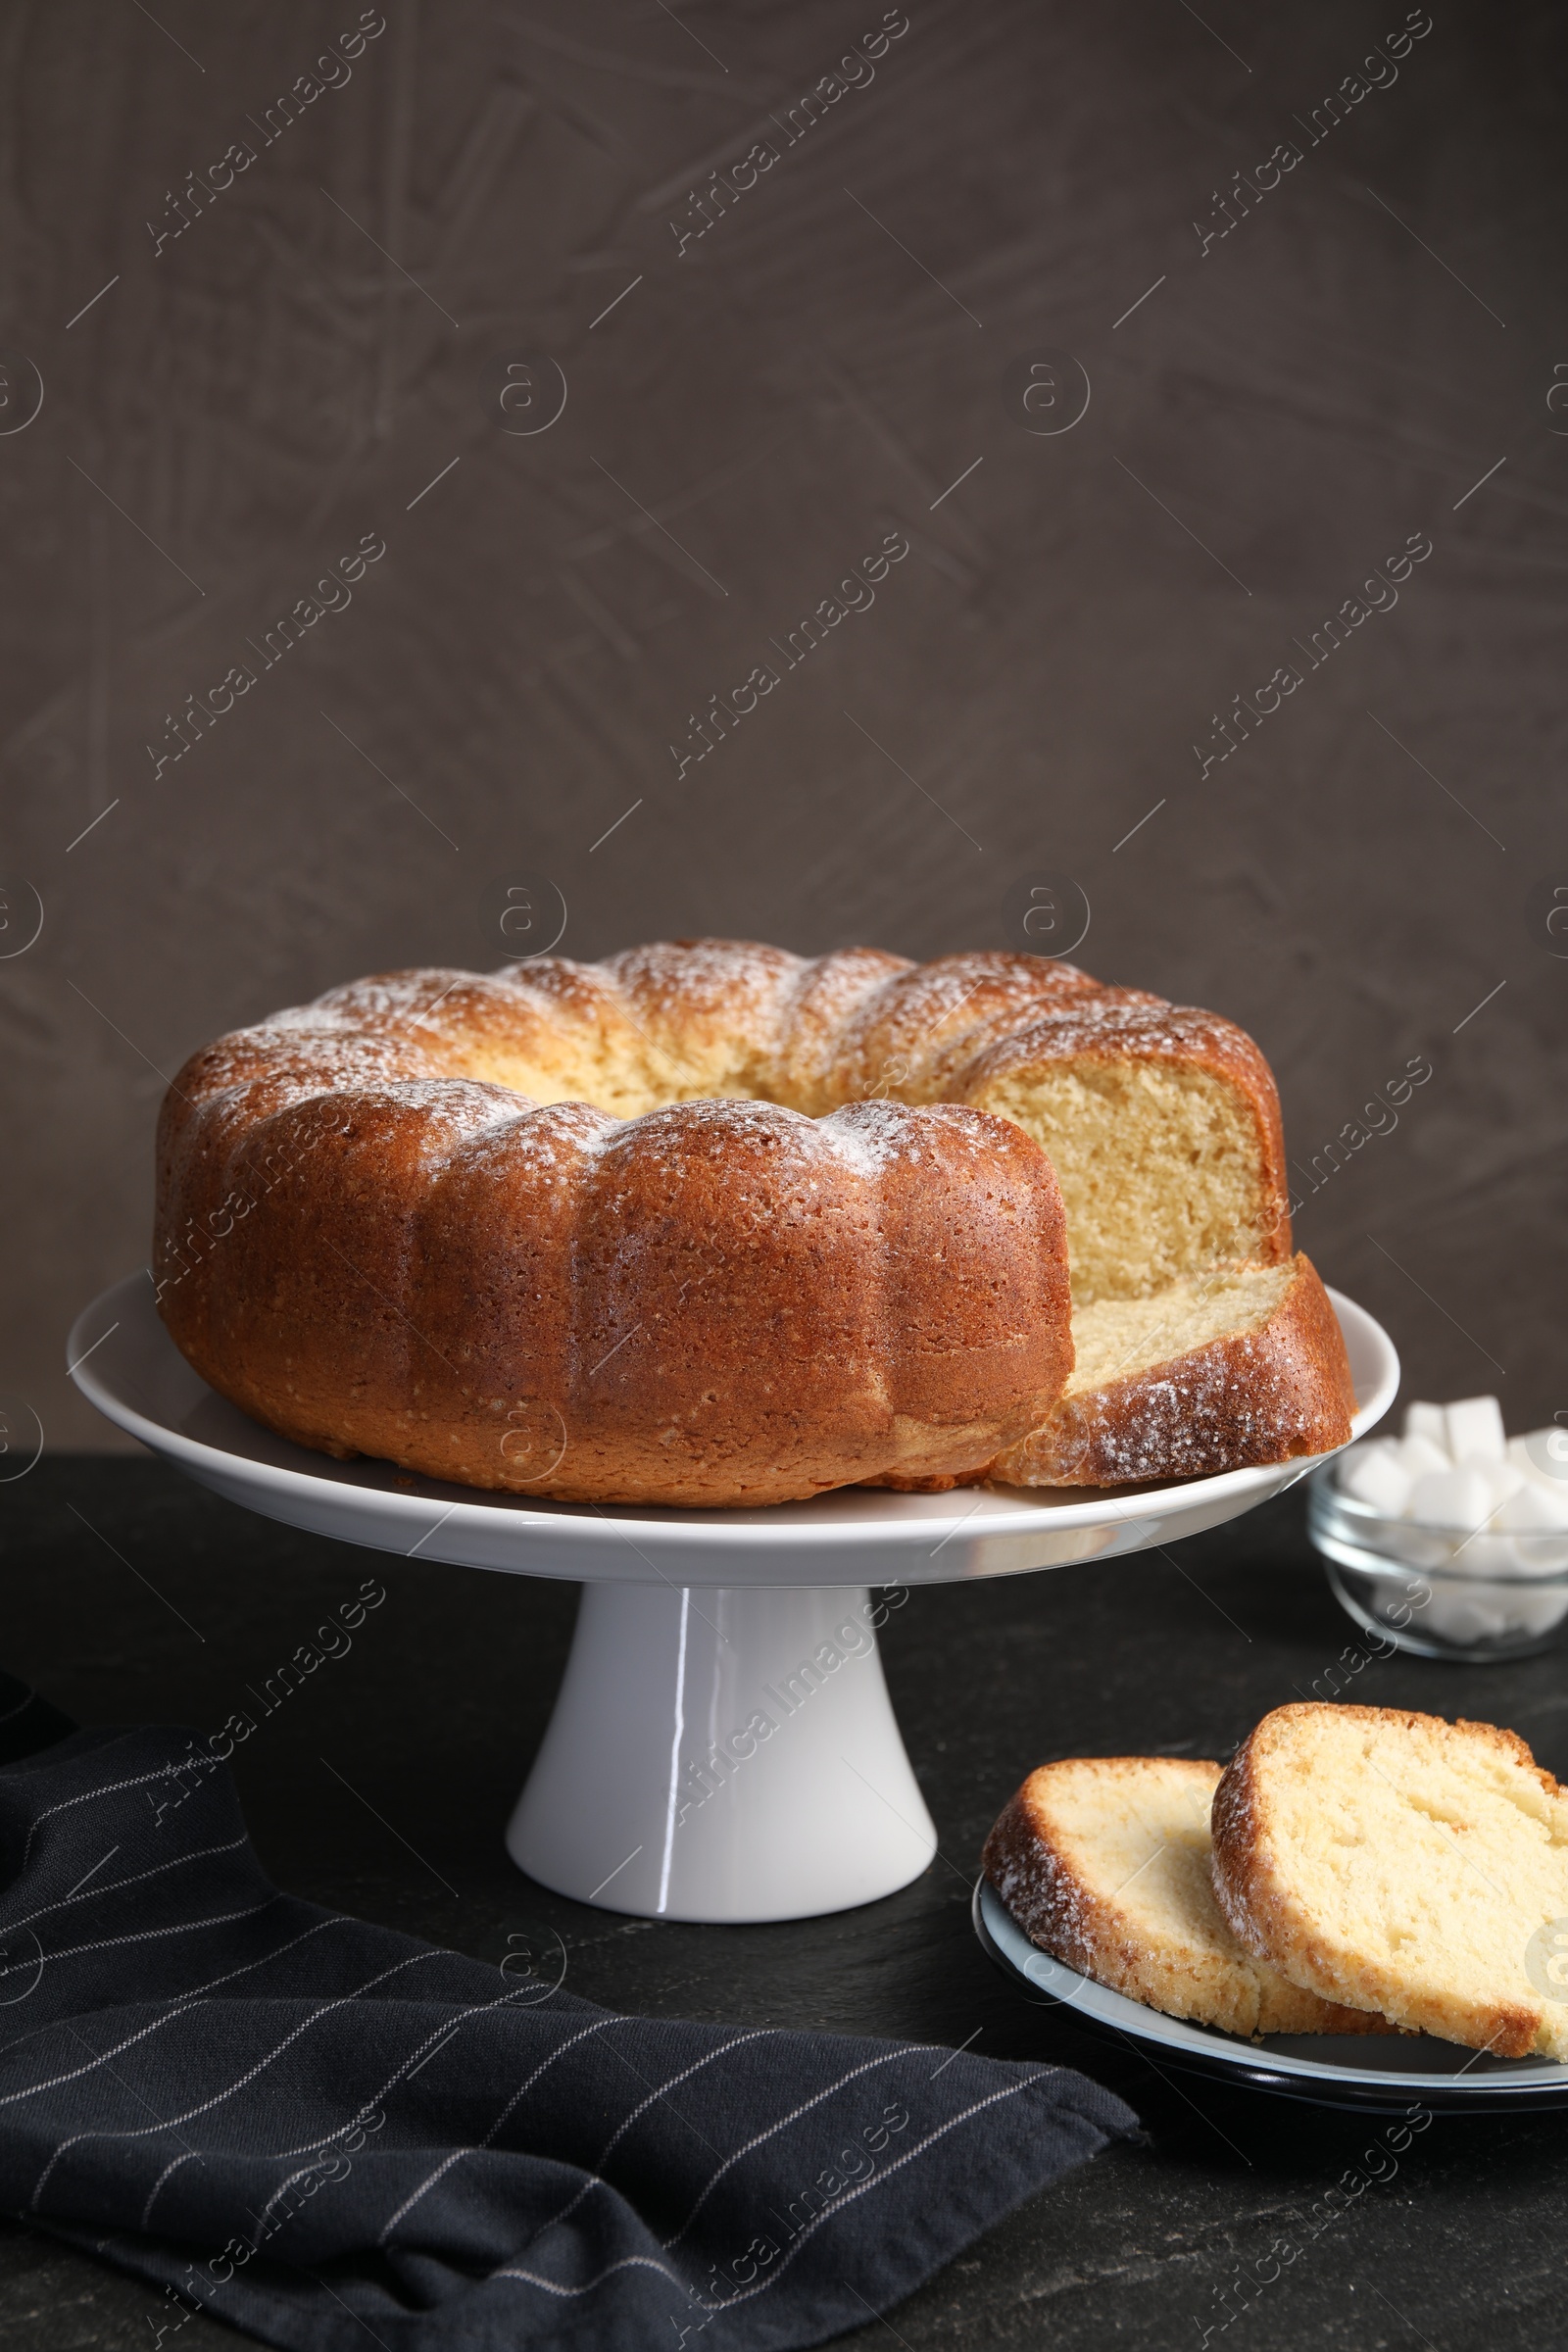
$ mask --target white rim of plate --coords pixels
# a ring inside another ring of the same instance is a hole
[[[1568,2065],[1547,2059],[1488,2059],[1485,2052],[1474,2052],[1469,2064],[1485,2063],[1486,2071],[1466,2079],[1466,2068],[1443,2073],[1393,2070],[1295,2057],[1280,2049],[1278,2035],[1256,2044],[1157,2011],[1077,1973],[1033,1945],[990,1883],[982,1878],[977,1886],[978,1907],[987,1934],[1012,1973],[1058,2003],[1136,2040],[1251,2073],[1265,2072],[1308,2083],[1447,2094],[1459,2088],[1497,2093],[1551,2085],[1568,2090]]]

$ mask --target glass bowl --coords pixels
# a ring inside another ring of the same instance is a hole
[[[1551,1647],[1568,1613],[1568,1530],[1507,1534],[1441,1527],[1385,1514],[1339,1488],[1337,1458],[1312,1473],[1308,1483],[1308,1533],[1325,1561],[1328,1582],[1347,1612],[1362,1629],[1413,1654],[1467,1663],[1517,1658]]]

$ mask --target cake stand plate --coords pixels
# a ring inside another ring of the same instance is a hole
[[[887,1696],[875,1633],[909,1586],[1027,1572],[1166,1544],[1236,1518],[1304,1475],[1322,1456],[1133,1491],[975,1489],[935,1495],[855,1488],[763,1508],[686,1512],[644,1506],[587,1506],[492,1494],[402,1473],[386,1461],[333,1461],[272,1434],[209,1389],[165,1333],[145,1270],[114,1286],[76,1319],[67,1362],[78,1389],[106,1417],[201,1484],[260,1514],[341,1540],[416,1559],[582,1582],[585,1592],[554,1716],[506,1835],[513,1860],[542,1884],[584,1902],[644,1917],[737,1922],[808,1916],[847,1908],[894,1891],[925,1870],[937,1842]],[[1379,1324],[1333,1291],[1359,1402],[1351,1431],[1359,1438],[1387,1411],[1398,1385],[1398,1357]]]

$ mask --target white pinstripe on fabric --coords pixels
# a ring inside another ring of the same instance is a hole
[[[892,2164],[881,2169],[812,2218],[766,2279],[712,2308],[726,2311],[769,2289],[819,2226],[836,2217],[844,2208],[893,2177],[959,2125],[1059,2070],[1050,2069],[1003,2088],[949,2119]]]
[[[183,2012],[183,2008],[200,2005],[194,1999],[144,2026],[87,2063],[8,2093],[0,2094],[0,2106],[8,2105],[78,2080],[109,2064],[113,2058],[162,2030]],[[53,2024],[38,2028],[39,2034],[54,2031]]]
[[[410,2050],[381,2087],[364,2102],[348,2124],[340,2124],[316,2138],[284,2150],[272,2151],[266,2161],[282,2161],[330,2144],[345,2130],[351,2130],[376,2112],[385,2095],[408,2074],[414,2062],[443,2040],[451,2038],[472,2017],[488,2013],[520,1999],[526,1987],[519,1985],[493,2000],[468,2006],[454,2021],[450,2015]],[[453,1958],[452,1953],[433,1947],[420,1957]]]
[[[629,2022],[614,2015],[598,2020],[567,2038],[534,2069],[514,2093],[481,2142],[450,2151],[390,2218],[377,2240],[378,2247],[385,2244],[395,2227],[444,2175],[466,2156],[479,2152],[489,2145],[521,2099],[544,2072],[576,2043],[613,2024]]]
[[[619,2258],[579,2287],[564,2285],[524,2270],[511,2268],[490,2274],[492,2278],[514,2278],[527,2281],[558,2297],[568,2298],[589,2292],[616,2272],[639,2267],[652,2269],[686,2292],[686,2282],[664,2265],[648,2256],[635,2255]],[[716,2310],[728,2306],[712,2306]]]
[[[730,2311],[769,2289],[820,2226],[903,2169],[957,2126],[1046,2078],[1044,2073],[1011,2084],[973,2104],[929,2133],[925,2138],[812,2218],[765,2279],[723,2301],[710,2304],[697,2296],[700,2307],[710,2314]],[[568,2285],[509,2265],[490,2273],[490,2278],[515,2278],[564,2300],[588,2293],[620,2269],[639,2266],[654,2269],[689,2293],[695,2292],[678,2275],[650,2257],[624,2257],[580,2285]]]
[[[448,1957],[432,1948],[429,1952],[416,1952],[371,1978],[354,1991],[323,2004],[283,2037],[269,2053],[221,2090],[182,2112],[152,2126],[77,2132],[60,2142],[44,2167],[29,2202],[29,2210],[36,2211],[49,2176],[68,2149],[89,2139],[132,2140],[155,2136],[222,2105],[275,2062],[285,2050],[322,2020],[361,1996],[370,1986],[429,1957]]]
[[[146,1881],[192,1862],[244,1847],[248,1841],[243,1830],[239,1837],[224,1843],[194,1850],[119,1881],[103,1883],[80,1895],[74,1892],[18,1919],[10,1920],[0,1916],[0,1932],[9,1935],[71,1905],[88,1902]]]
[[[181,1764],[171,1762],[152,1772],[138,1775],[89,1790],[46,1808],[35,1816],[29,1827],[18,1876],[26,1867],[34,1835],[44,1822],[63,1812],[83,1804],[96,1802],[110,1795],[154,1782],[167,1781],[181,1768]],[[201,1759],[186,1759],[183,1768],[201,1768]]]
[[[175,2020],[191,2007],[199,2005],[203,1997],[216,1986],[280,1957],[299,1943],[330,1927],[352,1926],[357,1923],[345,1917],[335,1915],[317,1923],[270,1953],[226,1971],[188,1991],[161,2017],[142,2028],[90,2064],[12,2092],[0,2094],[1,2106],[76,2079]],[[26,2042],[54,2030],[54,2021],[49,2021],[0,2048],[0,2058]],[[264,1910],[284,1898],[275,1893],[257,1909]]]
[[[264,2205],[260,2214],[253,2217],[258,2223],[258,2234],[255,2244],[260,2244],[264,2226],[274,2205],[285,2196],[295,2180],[309,2178],[317,2168],[313,2163],[297,2167],[276,2184]]]
[[[196,2158],[196,2150],[187,2150],[172,2160],[158,2177],[149,2192],[140,2217],[139,2228],[143,2230],[147,2230],[153,2206],[160,2191],[170,2177],[182,2166]]]
[[[285,2161],[294,2156],[331,2145],[332,2141],[351,2132],[368,2117],[375,2112],[381,2100],[407,2070],[411,2062],[432,2043],[439,2042],[443,2035],[450,2037],[468,2018],[505,2004],[517,1995],[509,1992],[497,2001],[474,2005],[463,2013],[455,2027],[448,2017],[421,2043],[417,2043],[401,2062],[394,2074],[372,2098],[363,2103],[354,2115],[332,2127],[330,2131],[312,2140],[289,2149],[271,2151],[261,2161],[271,2162]],[[278,2197],[285,2193],[292,2180],[306,2176],[315,2168],[311,2165],[306,2165],[277,2184],[268,2199],[258,2220],[264,2221]],[[414,1956],[421,1958],[450,1956],[437,1952],[433,1946],[431,1951]],[[144,2228],[152,2200],[151,2196],[142,2219]],[[359,1998],[358,1991],[348,1998]],[[161,2184],[161,2180],[155,2185],[154,2194]],[[177,2167],[172,2166],[166,2171],[172,2171]],[[174,2121],[183,2121],[188,2119],[178,2118]]]
[[[187,1991],[165,2014],[106,2054],[110,2057],[183,2014],[185,2010],[200,2003],[203,1997],[215,1987],[283,1955],[305,1940],[328,1928],[353,1926],[359,1923],[343,1915],[333,1915],[315,1924],[270,1953],[225,1971]],[[0,2059],[26,2042],[54,2030],[51,2020],[0,2048]],[[52,2079],[50,2082],[0,2095],[0,2106],[28,2095],[35,2089],[51,2087],[75,2078],[70,2074]],[[235,1916],[254,1916],[285,1898],[275,1892],[252,1913],[240,1913]],[[92,2066],[75,2070],[79,2075],[93,2071]],[[110,1941],[132,1940],[128,1937]]]
[[[213,1915],[168,1927],[134,1932],[44,1953],[45,1962],[50,1965],[87,1953],[192,1934],[210,1927],[257,1916],[278,1898],[274,1895],[260,1903],[227,1913]],[[190,2006],[190,2000],[185,1998],[179,2006]]]
[[[646,2111],[668,2092],[711,2063],[737,2047],[784,2030],[780,2029],[759,2029],[735,2036],[714,2048],[656,2088],[626,2115],[601,2152],[589,2175],[564,2208],[535,2230],[529,2244],[536,2244],[552,2230],[567,2219],[587,2195],[597,2188],[608,2185],[603,2177],[605,2166],[617,2143]]]
[[[800,2118],[867,2073],[930,2045],[895,2045],[886,2053],[864,2063],[801,2104],[752,2138],[725,2160],[710,2178],[678,2231],[662,2242],[664,2251],[672,2249],[691,2227],[707,2198],[719,2181],[735,2165]]]

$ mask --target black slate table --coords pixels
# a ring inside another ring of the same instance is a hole
[[[845,1915],[750,1929],[655,1924],[580,1907],[525,1881],[504,1854],[501,1832],[548,1715],[575,1611],[575,1588],[364,1553],[250,1517],[149,1460],[62,1456],[0,1491],[1,1661],[84,1722],[177,1721],[207,1732],[243,1707],[330,1609],[373,1575],[388,1592],[341,1654],[274,1708],[233,1761],[261,1857],[284,1888],[494,1960],[532,1952],[581,1995],[635,2012],[880,2033],[1074,2064],[1122,2092],[1146,2120],[1148,2144],[1113,2150],[1034,2201],[886,2320],[840,2340],[858,2345],[1122,2347],[1133,2352],[1210,2344],[1450,2352],[1560,2343],[1568,2116],[1437,2118],[1404,2151],[1367,2167],[1387,2125],[1163,2076],[1014,1991],[978,1949],[968,1912],[977,1854],[989,1822],[1027,1768],[1065,1752],[1154,1751],[1224,1758],[1264,1709],[1318,1689],[1353,1639],[1305,1542],[1299,1491],[1216,1534],[1126,1560],[913,1593],[883,1634],[889,1684],[942,1842],[940,1859],[903,1893]],[[144,2352],[162,2305],[149,2289],[22,2228],[0,2223],[0,2342],[24,2352]],[[1342,1676],[1348,1696],[1510,1724],[1548,1767],[1568,1777],[1568,1691],[1561,1653],[1511,1666],[1468,1670],[1396,1657]],[[1308,2218],[1343,2175],[1381,2174],[1327,2227]],[[180,2352],[214,2352],[236,2337],[202,2317],[188,2323]]]

